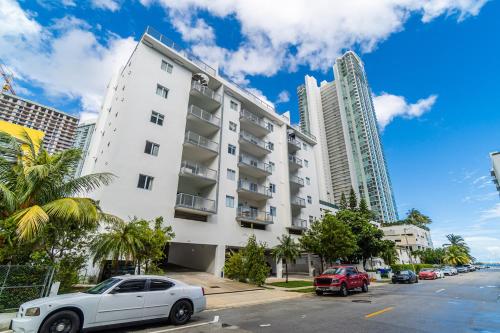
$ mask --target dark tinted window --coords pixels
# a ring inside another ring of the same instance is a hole
[[[347,274],[352,274],[352,275],[356,274],[356,271],[352,268],[347,268]]]
[[[146,280],[142,279],[140,280],[134,280],[126,281],[121,284],[118,286],[118,290],[115,289],[117,293],[121,293],[138,292],[144,291],[145,287]]]
[[[155,291],[166,290],[170,288],[174,285],[172,282],[164,280],[151,280],[150,283],[150,288],[149,286],[150,291]]]

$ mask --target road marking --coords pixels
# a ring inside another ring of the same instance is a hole
[[[440,289],[435,292],[438,293],[445,291],[445,289]]]
[[[263,327],[269,327],[272,325],[270,324],[261,324],[258,326]]]
[[[183,329],[190,328],[207,325],[217,323],[219,320],[219,316],[215,316],[213,320],[214,321],[200,323],[191,325],[186,325],[178,327],[170,328],[168,329],[151,332],[149,333],[160,333],[174,331]]]
[[[386,312],[391,311],[395,308],[393,307],[389,307],[384,309],[365,315],[365,318],[370,318],[381,314]]]

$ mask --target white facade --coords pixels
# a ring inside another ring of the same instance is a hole
[[[430,231],[424,229],[410,224],[403,224],[401,225],[394,225],[381,227],[384,233],[384,239],[394,241],[398,250],[399,262],[402,263],[419,263],[419,259],[415,257],[411,256],[412,251],[423,250],[429,248],[433,248],[433,245]]]
[[[99,201],[103,210],[125,219],[136,217],[148,219],[163,216],[165,223],[172,226],[176,236],[169,249],[168,262],[221,275],[227,248],[244,246],[249,236],[253,234],[270,248],[277,244],[277,237],[287,233],[296,234],[304,230],[310,221],[321,217],[320,202],[320,184],[316,175],[316,138],[290,126],[287,115],[278,115],[273,108],[253,95],[218,75],[217,71],[186,53],[174,50],[166,38],[149,28],[120,73],[109,84],[82,173],[111,172],[118,177],[113,183],[92,193],[92,197]]]
[[[492,162],[491,176],[492,174],[494,185],[495,183],[496,187],[500,195],[500,152],[493,152],[489,154]]]

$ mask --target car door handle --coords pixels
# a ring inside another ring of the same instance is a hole
[[[137,295],[136,297],[140,298],[144,297],[142,295]]]

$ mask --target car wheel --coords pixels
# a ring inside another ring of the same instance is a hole
[[[361,287],[362,292],[366,292],[364,293],[368,292],[368,286],[366,282],[363,282],[362,289]]]
[[[190,302],[186,300],[179,300],[181,301],[176,302],[172,308],[169,318],[172,324],[177,325],[182,325],[186,323],[190,320],[193,310],[192,306]]]
[[[56,313],[49,316],[45,321],[41,327],[39,333],[76,333],[80,331],[80,318],[76,312],[72,311],[61,311]]]
[[[315,291],[316,295],[321,296],[323,295],[323,291],[319,290],[317,290]]]
[[[342,284],[340,288],[339,295],[340,293],[340,296],[344,297],[348,296],[349,292],[346,285],[344,284]]]

